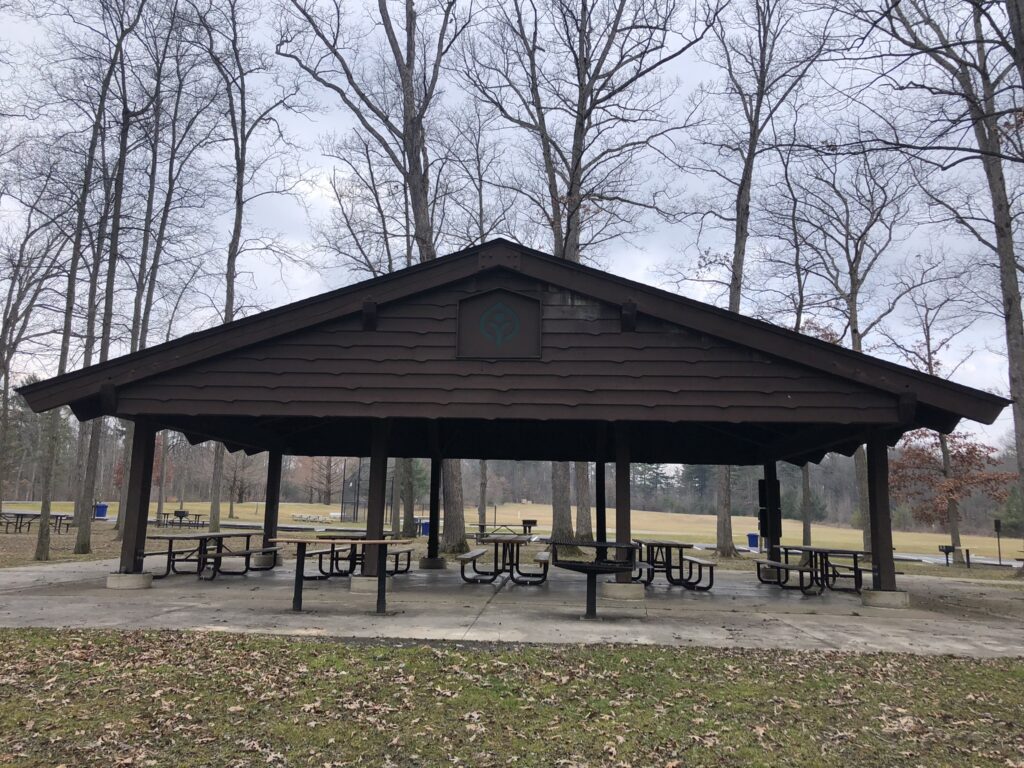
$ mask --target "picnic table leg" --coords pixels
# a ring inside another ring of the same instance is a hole
[[[297,555],[295,581],[294,586],[292,607],[294,611],[302,611],[302,592],[303,588],[306,545],[303,541],[297,544]]]
[[[171,574],[173,559],[173,540],[168,540],[168,547],[165,572],[162,574],[154,575],[154,579],[164,578]]]
[[[387,577],[386,568],[387,544],[382,544],[377,546],[377,590],[376,613],[381,614],[386,613],[386,581]]]
[[[588,619],[592,619],[596,618],[596,585],[597,573],[586,573],[587,583],[586,610],[584,618]]]

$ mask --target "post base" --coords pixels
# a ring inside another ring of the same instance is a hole
[[[106,582],[106,588],[117,590],[134,590],[151,588],[153,580],[153,573],[144,572],[142,573],[114,573],[108,574]]]
[[[419,559],[418,566],[420,570],[441,570],[446,569],[447,565],[445,557],[430,558],[428,557],[423,557]]]
[[[862,602],[863,606],[889,608],[908,608],[910,604],[909,592],[902,590],[888,591],[864,589],[861,594]]]
[[[350,592],[360,594],[368,594],[377,595],[378,581],[376,576],[354,576],[350,578]],[[393,588],[393,581],[389,576],[385,583],[385,592],[391,592]]]
[[[272,567],[275,561],[275,557],[273,553],[268,554],[260,554],[252,555],[250,563],[252,567],[264,569]],[[282,558],[280,553],[278,553],[277,561],[280,565]]]
[[[645,596],[644,584],[635,582],[627,583],[620,583],[613,581],[605,581],[598,584],[598,596],[603,599],[616,600],[643,601]]]

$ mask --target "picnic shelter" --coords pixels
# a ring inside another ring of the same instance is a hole
[[[67,405],[82,420],[112,415],[135,423],[120,573],[142,572],[156,431],[178,430],[192,442],[221,441],[230,451],[269,452],[263,543],[276,537],[282,456],[370,456],[368,537],[383,535],[387,458],[417,457],[431,460],[430,531],[426,565],[438,563],[440,464],[448,458],[584,461],[596,463],[596,530],[599,541],[606,538],[605,464],[615,462],[615,541],[630,543],[630,462],[763,465],[762,532],[770,551],[777,550],[782,528],[776,464],[816,462],[832,451],[849,454],[866,444],[875,589],[894,590],[887,450],[907,431],[925,427],[948,433],[964,418],[990,425],[1008,400],[751,318],[502,240],[495,240],[428,262],[192,334],[122,357],[23,387],[20,391],[36,413]]]

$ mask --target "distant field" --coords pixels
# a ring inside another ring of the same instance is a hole
[[[652,511],[634,510],[632,514],[633,535],[651,534],[701,543],[715,543],[716,522],[714,516],[664,513]],[[496,520],[498,524],[517,523],[523,519],[536,519],[541,531],[551,530],[551,507],[544,504],[506,504],[498,506],[496,516],[492,507],[486,519],[490,525]],[[938,546],[949,542],[945,533],[893,531],[894,545],[899,552],[938,554]],[[862,533],[855,529],[816,524],[811,527],[815,544],[847,548],[859,548],[862,543]],[[295,516],[320,516],[326,521],[338,507],[315,504],[282,503],[279,517],[283,523],[307,523]],[[963,535],[963,543],[974,554],[995,557],[998,551],[995,536]],[[263,503],[248,502],[235,505],[236,519],[240,521],[262,521]],[[757,531],[757,519],[749,516],[733,516],[733,530],[737,543],[745,542],[745,533]],[[1021,539],[1004,538],[1002,544],[1003,561],[1023,556]],[[800,543],[801,529],[799,521],[783,520],[783,542]],[[209,502],[186,502],[186,509],[204,514],[209,514]],[[4,502],[5,508],[38,510],[39,503],[17,502]],[[466,507],[466,525],[473,525],[477,518],[476,508]],[[56,502],[54,511],[67,512],[72,508],[70,502]],[[609,532],[614,531],[614,509],[608,509]],[[222,520],[228,520],[228,505],[222,503]],[[118,506],[116,502],[110,505],[110,514],[116,514]],[[365,522],[344,524],[360,528]],[[177,504],[166,504],[165,509],[174,509]],[[150,509],[155,514],[155,502]],[[427,514],[418,510],[418,516]]]

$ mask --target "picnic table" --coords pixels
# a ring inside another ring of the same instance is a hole
[[[203,519],[202,514],[197,512],[194,513],[184,509],[178,509],[171,512],[177,522],[175,523],[180,527],[201,527],[207,524]]]
[[[307,558],[318,557],[318,574],[304,574],[305,580],[321,580],[335,576],[350,576],[365,564],[366,554],[366,532],[356,529],[348,532],[331,531],[315,533],[315,538],[326,546],[304,552]],[[388,575],[407,573],[411,568],[412,547],[392,548],[388,553],[388,558],[394,558],[394,566],[388,569]],[[385,533],[382,538],[394,539],[393,534]]]
[[[783,588],[797,588],[806,594],[823,593],[825,589],[860,592],[863,585],[863,568],[860,561],[871,554],[861,550],[795,545],[780,545],[782,561],[756,560],[758,581],[774,584]],[[798,583],[795,587],[788,584],[789,577],[794,572],[798,574]],[[852,581],[852,587],[839,587],[839,581],[848,579]],[[801,555],[801,562],[791,562],[791,554]],[[774,578],[764,576],[765,570],[776,573]]]
[[[596,580],[598,575],[605,574],[632,573],[635,567],[640,546],[634,543],[594,542],[590,543],[562,542],[550,541],[551,561],[554,566],[585,574],[587,581],[586,606],[584,619],[596,619]],[[585,560],[559,557],[558,548],[568,549],[577,548],[591,548],[595,550],[594,558]],[[607,558],[609,548],[623,554],[621,557]]]
[[[168,543],[166,550],[156,550],[144,553],[144,557],[166,557],[166,564],[164,573],[153,575],[156,580],[172,574],[193,573],[205,580],[212,580],[218,575],[243,575],[251,571],[269,570],[277,562],[269,566],[252,566],[251,557],[257,554],[276,554],[279,548],[252,546],[253,536],[262,536],[262,530],[249,530],[214,532],[210,531],[149,534],[146,539]],[[243,570],[224,570],[222,561],[230,558],[244,558]],[[234,539],[244,539],[244,547],[240,549],[232,547],[228,542]],[[195,568],[184,571],[178,569],[178,563],[193,563]],[[186,543],[186,548],[175,548],[176,543]],[[207,567],[212,567],[211,575],[204,576]]]
[[[479,539],[479,543],[493,546],[493,561],[491,569],[481,569],[477,562],[488,551],[484,548],[478,548],[457,556],[456,560],[460,561],[460,572],[463,580],[472,583],[493,583],[499,576],[506,574],[515,583],[521,585],[540,585],[547,579],[549,556],[546,552],[538,553],[533,560],[542,567],[540,572],[523,570],[521,562],[521,550],[523,546],[538,540],[538,537],[522,534],[489,534]],[[466,573],[467,564],[472,565],[472,575]]]
[[[532,530],[536,525],[536,520],[524,520],[517,524],[501,524],[495,525],[477,524],[477,531],[474,536],[478,542],[487,537],[498,535],[519,535],[517,527],[521,528],[522,535],[528,536],[532,534]]]
[[[0,515],[0,522],[4,525],[5,533],[10,533],[12,526],[15,533],[30,532],[32,523],[37,521],[42,517],[40,512],[20,510],[5,510]],[[58,534],[62,533],[70,530],[73,515],[67,514],[50,512],[50,527]]]
[[[647,586],[652,583],[656,573],[663,573],[670,584],[697,591],[707,591],[713,585],[714,575],[714,563],[687,555],[687,550],[694,550],[694,544],[670,540],[642,539],[633,539],[641,547],[641,555],[637,562],[637,575],[633,576],[633,581],[643,581]],[[704,583],[705,574],[709,580]]]
[[[303,587],[305,581],[304,574],[307,547],[322,545],[327,541],[336,545],[377,545],[377,589],[376,612],[383,615],[386,611],[386,579],[388,575],[386,565],[388,545],[408,545],[414,542],[410,539],[371,539],[367,538],[327,539],[319,537],[302,538],[294,537],[283,537],[271,540],[276,544],[295,544],[297,548],[295,576],[292,607],[294,611],[301,611]]]

